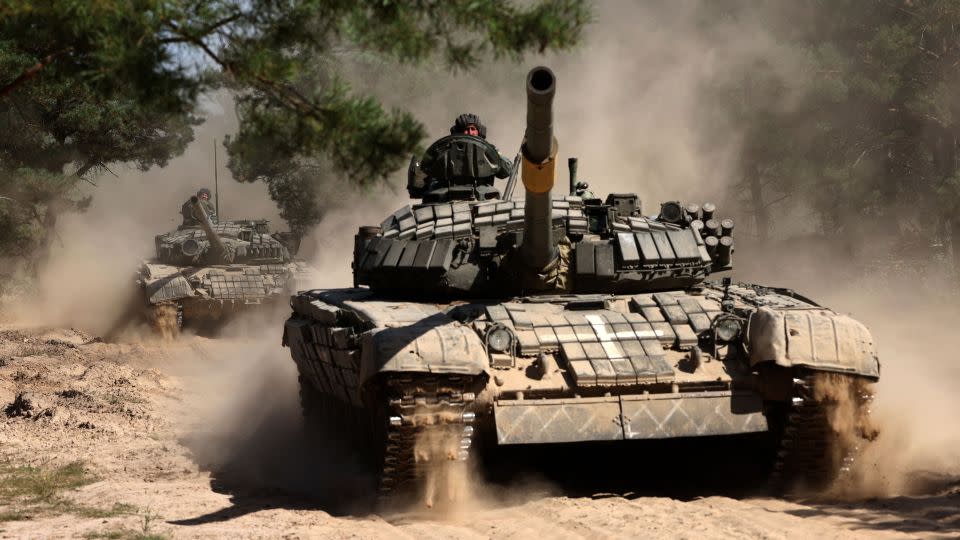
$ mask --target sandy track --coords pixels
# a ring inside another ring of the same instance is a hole
[[[7,462],[51,466],[81,459],[99,480],[67,495],[79,505],[104,509],[120,503],[135,509],[118,516],[88,518],[72,514],[36,516],[30,520],[0,522],[0,538],[79,537],[120,530],[149,532],[175,538],[376,538],[592,538],[615,537],[698,538],[774,538],[947,537],[960,535],[960,484],[955,476],[932,474],[919,495],[883,497],[844,503],[789,502],[762,496],[747,497],[735,479],[708,486],[688,477],[660,475],[647,492],[627,493],[605,473],[572,486],[541,480],[558,471],[539,473],[541,481],[513,480],[479,487],[468,499],[429,511],[415,500],[397,502],[376,514],[362,500],[364,478],[332,439],[313,446],[300,429],[292,364],[276,340],[217,340],[189,336],[175,343],[108,344],[92,341],[90,336],[71,330],[23,330],[9,327],[0,331],[0,403],[7,404],[24,391],[35,408],[24,416],[0,417],[0,453]],[[590,467],[565,468],[566,453],[558,458],[561,478],[569,469],[588,476]],[[605,458],[602,452],[592,449],[581,464]],[[590,496],[591,491],[615,491],[616,496]],[[677,497],[648,496],[661,490]]]

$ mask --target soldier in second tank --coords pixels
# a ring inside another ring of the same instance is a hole
[[[195,196],[199,201],[210,220],[215,223],[217,219],[215,207],[211,201],[211,191],[205,187],[198,190]],[[199,226],[201,217],[197,216],[193,206],[192,197],[182,204],[181,213],[183,220],[181,227]]]

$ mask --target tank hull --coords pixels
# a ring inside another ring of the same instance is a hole
[[[843,451],[832,451],[840,442],[797,430],[821,430],[813,424],[833,402],[815,389],[820,374],[838,379],[858,408],[868,406],[870,385],[880,374],[870,335],[859,323],[786,292],[746,285],[723,288],[712,284],[701,289],[632,295],[567,295],[439,304],[381,298],[366,289],[315,290],[292,297],[293,313],[285,325],[284,344],[289,346],[307,393],[351,412],[360,429],[368,429],[383,451],[375,466],[382,468],[382,489],[387,491],[418,476],[417,440],[422,437],[446,439],[437,459],[468,460],[475,430],[490,429],[499,445],[547,444],[769,433],[783,440],[782,446],[807,449],[782,451],[778,470],[794,471],[793,461],[817,461],[791,473],[791,483],[797,476],[833,478],[842,467]],[[716,341],[717,323],[729,317],[741,321],[740,334],[720,345]],[[869,437],[869,428],[859,425],[857,436]]]
[[[247,310],[267,309],[285,301],[289,294],[316,280],[314,271],[303,262],[297,261],[280,264],[261,265],[239,264],[208,266],[175,266],[148,261],[143,263],[138,271],[136,280],[142,295],[142,304],[148,315],[155,317],[158,311],[176,315],[176,325],[219,323]]]

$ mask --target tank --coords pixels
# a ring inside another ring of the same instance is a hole
[[[141,292],[146,315],[157,331],[168,337],[174,335],[186,324],[197,326],[217,326],[242,310],[261,308],[275,302],[284,302],[294,292],[310,285],[316,274],[304,261],[294,258],[299,246],[298,239],[289,233],[270,233],[268,220],[232,220],[212,223],[196,196],[191,201],[197,225],[186,225],[155,237],[156,256],[142,264],[137,273],[136,282]]]
[[[526,132],[520,156],[501,195],[493,184],[502,163],[492,145],[477,137],[453,135],[438,140],[410,168],[410,194],[422,200],[399,209],[377,226],[362,227],[354,240],[352,288],[304,290],[291,298],[292,313],[285,324],[283,340],[298,368],[303,409],[308,418],[358,436],[357,448],[366,451],[384,494],[405,486],[421,486],[440,463],[450,466],[471,460],[480,437],[499,445],[537,445],[675,438],[751,435],[773,441],[771,480],[778,489],[826,486],[848,470],[859,449],[876,435],[867,420],[872,386],[881,371],[871,334],[860,322],[822,306],[790,289],[710,278],[732,268],[734,223],[710,204],[667,202],[645,215],[638,195],[621,192],[598,198],[576,176],[577,160],[569,160],[569,190],[556,187],[557,149],[551,110],[557,81],[549,68],[537,67],[527,77]],[[513,197],[512,190],[518,171],[524,187],[523,199]]]

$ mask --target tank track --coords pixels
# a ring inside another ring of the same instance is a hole
[[[430,469],[451,461],[466,462],[470,457],[470,450],[473,442],[476,417],[475,408],[478,377],[450,375],[403,375],[387,376],[385,385],[389,401],[378,423],[384,430],[382,435],[383,447],[379,491],[382,496],[388,495],[401,487],[415,485],[425,478]]]
[[[863,445],[877,436],[867,421],[873,396],[865,379],[853,375],[807,371],[798,374],[793,380],[793,396],[783,423],[779,447],[771,479],[771,488],[780,493],[809,490],[822,490],[850,472]],[[836,417],[846,415],[850,424],[845,431]],[[850,407],[844,411],[839,411],[839,407]]]
[[[177,302],[166,302],[160,304],[152,305],[148,305],[146,309],[146,318],[153,331],[168,339],[177,337],[183,329],[184,321],[183,307],[181,303]]]

